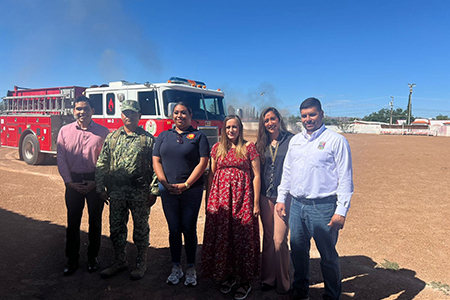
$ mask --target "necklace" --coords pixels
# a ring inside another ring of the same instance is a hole
[[[269,195],[273,195],[272,194],[275,188],[274,185],[274,176],[275,162],[279,144],[277,140],[275,146],[269,145],[269,148],[272,160],[270,167],[270,176],[269,185],[266,192],[268,196]]]
[[[276,146],[274,147],[272,145],[269,147],[272,160],[272,166],[274,166],[275,161],[279,145],[278,141],[276,141]],[[274,148],[276,149],[274,151],[273,147]]]

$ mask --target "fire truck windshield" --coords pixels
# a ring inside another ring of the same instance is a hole
[[[168,104],[171,103],[184,102],[192,108],[193,112],[193,119],[200,120],[220,120],[222,121],[225,117],[225,108],[224,101],[223,97],[201,93],[188,92],[184,91],[176,90],[165,90],[163,93],[164,107],[165,111],[165,115],[169,116],[172,112],[167,112]]]

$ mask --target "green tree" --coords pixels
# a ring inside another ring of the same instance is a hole
[[[435,119],[438,120],[449,120],[449,116],[448,115],[444,115],[441,114],[437,115]]]
[[[287,123],[290,124],[294,125],[299,122],[301,122],[301,118],[300,116],[296,116],[292,115],[287,118]]]
[[[293,133],[297,133],[301,131],[301,126],[297,124],[301,122],[301,117],[299,116],[290,115],[290,116],[286,118],[286,117],[283,118],[285,123],[288,127]]]
[[[339,122],[338,118],[332,117],[324,116],[322,120],[322,122],[326,125],[338,125],[339,123]]]
[[[365,121],[383,122],[388,123],[390,122],[390,117],[391,113],[390,109],[386,108],[384,108],[376,112],[374,112],[364,117],[362,120]],[[393,124],[396,124],[397,120],[403,119],[407,119],[407,110],[404,110],[400,108],[398,108],[394,110],[392,115],[393,119]],[[415,119],[412,115],[411,117],[411,122]]]

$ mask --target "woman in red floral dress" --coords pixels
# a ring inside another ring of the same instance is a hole
[[[213,177],[208,198],[205,229],[202,253],[202,265],[203,275],[221,283],[220,289],[222,293],[229,293],[240,278],[240,284],[235,292],[234,298],[238,300],[245,299],[251,290],[251,280],[260,274],[260,239],[258,219],[260,210],[259,206],[260,184],[260,168],[259,155],[254,144],[243,139],[243,126],[239,116],[231,115],[224,120],[225,127],[222,131],[221,141],[213,146],[211,153],[211,170]]]

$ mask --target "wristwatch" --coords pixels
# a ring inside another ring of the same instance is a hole
[[[189,190],[190,186],[187,182],[184,183],[187,190],[188,188]]]

